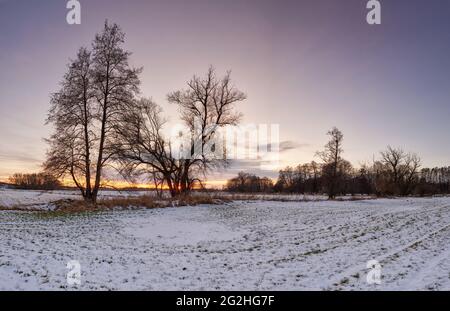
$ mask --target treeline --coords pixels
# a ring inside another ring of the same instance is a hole
[[[226,189],[232,192],[267,192],[313,194],[327,194],[331,198],[340,195],[353,195],[358,194],[384,196],[394,196],[450,194],[450,167],[436,168],[431,169],[427,168],[421,169],[421,160],[416,154],[404,151],[400,148],[389,147],[380,153],[379,159],[370,164],[365,164],[358,168],[354,168],[351,163],[342,158],[343,148],[342,150],[343,134],[335,128],[329,132],[330,140],[325,147],[324,151],[316,153],[322,160],[321,164],[314,161],[294,167],[287,167],[279,171],[279,175],[276,183],[269,182],[267,178],[262,178],[249,174],[241,173],[235,178],[228,181]]]
[[[262,193],[272,192],[274,187],[273,183],[271,179],[266,177],[259,177],[255,175],[243,172],[239,172],[237,177],[228,180],[226,187],[228,191],[233,192],[247,193],[251,193],[264,192]]]
[[[45,190],[53,190],[58,189],[62,187],[62,185],[57,178],[49,174],[44,173],[40,173],[24,174],[18,173],[9,177],[9,181],[15,188],[22,189]]]
[[[414,174],[413,178],[410,178],[405,175],[395,182],[394,171],[377,161],[375,164],[369,167],[365,166],[359,169],[353,169],[346,174],[341,176],[336,189],[336,195],[353,195],[358,194],[384,196],[395,196],[418,195],[422,196],[440,194],[450,194],[450,167],[436,168],[425,168]],[[274,193],[323,194],[328,192],[325,179],[323,172],[323,165],[313,161],[313,162],[299,165],[295,167],[287,167],[280,170],[278,179],[275,183],[270,179],[266,177],[259,177],[248,173],[240,172],[237,177],[231,179],[227,182],[226,190],[231,192],[250,193]]]
[[[429,169],[423,169],[411,176],[404,175],[396,180],[394,171],[378,162],[371,167],[365,166],[357,170],[353,169],[341,178],[338,184],[336,191],[338,195],[357,194],[362,194],[382,196],[390,196],[397,195],[401,196],[412,195],[450,194],[450,167]],[[311,194],[328,193],[326,188],[321,169],[322,165],[318,165],[320,169],[316,172],[309,170],[318,163],[313,162],[308,164],[300,165],[294,168],[288,167],[280,171],[278,180],[274,185],[272,192]]]

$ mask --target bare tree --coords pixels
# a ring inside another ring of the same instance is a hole
[[[117,139],[122,144],[116,144],[117,154],[117,159],[121,164],[121,171],[124,176],[130,176],[144,172],[156,178],[155,185],[163,183],[169,188],[172,197],[190,191],[196,185],[203,186],[203,180],[209,168],[227,164],[224,158],[217,159],[210,148],[210,144],[214,145],[217,129],[227,125],[234,125],[239,122],[240,114],[234,111],[234,104],[245,99],[245,95],[231,86],[230,73],[221,79],[217,78],[212,67],[208,70],[206,78],[202,79],[195,76],[188,83],[188,89],[175,92],[168,95],[169,102],[178,105],[181,117],[187,127],[187,132],[190,136],[187,141],[187,153],[181,154],[170,139],[166,139],[161,132],[165,122],[161,115],[161,108],[149,99],[141,99],[123,115],[116,131],[119,135]]]
[[[60,91],[52,95],[51,103],[52,105],[46,122],[54,124],[55,131],[48,141],[50,146],[44,166],[47,171],[55,172],[62,178],[70,176],[86,200],[95,203],[102,180],[102,172],[105,166],[111,162],[115,152],[116,136],[114,132],[123,112],[129,110],[134,104],[134,98],[138,92],[140,69],[131,68],[128,63],[129,53],[122,48],[125,35],[116,24],[111,25],[105,22],[103,31],[95,37],[91,52],[84,48],[80,49],[77,55],[77,59],[70,64],[68,72],[64,77]],[[96,157],[96,161],[91,161]]]
[[[385,174],[388,178],[388,187],[392,189],[393,194],[409,195],[413,190],[413,184],[417,181],[421,162],[420,158],[415,153],[407,153],[400,148],[393,148],[389,145],[386,151],[381,152],[381,161],[386,168]]]
[[[253,193],[262,192],[264,193],[271,192],[273,188],[273,184],[272,180],[266,177],[259,177],[255,175],[243,172],[239,172],[237,176],[233,178],[228,180],[226,186],[225,190],[232,192]]]
[[[213,142],[218,129],[228,125],[237,125],[241,118],[241,114],[235,111],[234,105],[246,99],[246,95],[233,86],[230,77],[232,72],[228,71],[223,78],[218,78],[213,67],[210,67],[205,77],[201,78],[195,75],[187,84],[187,89],[176,91],[169,94],[168,99],[169,102],[178,106],[182,119],[189,130],[192,136],[190,148],[190,154],[181,161],[180,166],[180,191],[183,192],[189,191],[195,183],[201,179],[197,177],[204,174],[211,168],[218,165],[226,165],[225,155],[220,161],[214,157],[214,150],[209,149],[217,147]]]
[[[421,165],[421,160],[419,156],[417,154],[409,153],[406,158],[405,161],[405,170],[404,181],[402,189],[402,195],[409,195],[413,192],[414,188],[418,181],[419,177],[419,173]]]
[[[125,35],[117,24],[109,25],[106,20],[102,33],[96,35],[93,45],[93,68],[92,73],[94,81],[94,86],[95,96],[99,110],[96,116],[100,123],[100,129],[96,170],[93,192],[93,200],[96,200],[101,183],[102,171],[104,167],[112,158],[116,149],[114,144],[115,140],[109,139],[120,120],[121,114],[133,107],[135,95],[139,92],[139,88],[140,81],[138,76],[143,69],[130,68],[128,60],[131,53],[121,48],[124,41]]]
[[[343,161],[342,157],[343,150],[342,146],[344,137],[341,131],[338,128],[334,127],[326,134],[330,136],[329,142],[325,146],[325,150],[316,154],[320,157],[324,163],[324,167],[323,176],[325,180],[329,197],[331,199],[335,199],[338,182],[340,169],[346,167],[345,165],[340,165]]]
[[[382,151],[381,154],[382,162],[387,166],[388,166],[392,173],[391,176],[391,180],[394,185],[398,185],[400,180],[402,176],[402,161],[406,158],[406,153],[400,148],[393,148],[390,146],[388,146],[386,151]]]
[[[51,100],[51,108],[48,115],[47,122],[54,124],[55,130],[51,137],[47,140],[50,145],[50,149],[47,153],[47,159],[44,165],[44,170],[63,178],[69,175],[76,186],[77,186],[86,200],[92,200],[91,173],[91,149],[96,139],[95,133],[93,131],[93,100],[91,69],[91,53],[85,48],[81,48],[78,52],[76,60],[71,62],[68,72],[65,76],[61,84],[61,90],[53,94]]]
[[[121,143],[116,144],[116,158],[120,165],[120,170],[123,176],[130,178],[144,174],[148,174],[152,177],[156,187],[166,184],[169,189],[172,196],[178,195],[179,191],[178,187],[180,167],[178,161],[173,157],[170,142],[163,137],[162,130],[166,120],[161,115],[162,109],[151,100],[143,98],[136,102],[133,108],[122,115],[121,121],[118,125],[116,131],[117,135],[116,140]]]
[[[62,186],[59,180],[54,176],[46,173],[41,172],[41,173],[24,174],[18,173],[14,174],[13,176],[9,177],[9,182],[17,188],[20,189],[46,190],[54,190],[59,188]]]

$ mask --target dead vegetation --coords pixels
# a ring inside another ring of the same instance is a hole
[[[125,197],[121,197],[101,199],[95,204],[89,202],[91,201],[67,199],[57,201],[49,203],[51,210],[46,210],[30,207],[25,208],[16,206],[8,208],[0,206],[0,210],[32,211],[37,212],[43,216],[64,216],[72,214],[77,214],[106,211],[121,210],[147,209],[173,207],[192,206],[203,204],[220,204],[232,201],[224,198],[220,199],[207,195],[185,195],[172,198],[161,198],[145,195],[147,196]]]
[[[64,199],[48,203],[10,206],[11,207],[0,206],[0,210],[39,212],[40,214],[57,215],[75,214],[119,210],[131,210],[173,207],[194,206],[202,204],[223,204],[235,201],[262,201],[285,202],[297,202],[326,201],[326,198],[312,198],[307,196],[293,195],[281,195],[241,193],[237,194],[214,192],[207,193],[193,192],[193,193],[182,195],[175,197],[160,197],[153,195],[131,196],[121,196],[99,199],[96,204],[86,200]],[[377,197],[363,196],[352,196],[343,198],[336,198],[335,201],[351,201],[375,199]]]
[[[0,204],[0,211],[8,210],[10,209],[4,206],[1,206]]]

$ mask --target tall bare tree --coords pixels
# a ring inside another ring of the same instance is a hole
[[[68,70],[63,79],[60,90],[52,95],[51,100],[51,108],[48,115],[47,123],[52,123],[56,129],[48,141],[50,145],[50,149],[47,154],[47,159],[44,165],[45,170],[63,178],[69,176],[79,189],[86,200],[92,200],[91,173],[91,148],[96,139],[95,133],[93,131],[93,97],[91,71],[91,67],[92,61],[90,52],[85,48],[81,48],[77,54],[77,58],[70,63]]]
[[[191,80],[187,82],[187,88],[185,89],[173,92],[168,95],[168,102],[177,105],[183,121],[189,130],[192,137],[188,156],[181,161],[180,166],[181,173],[180,180],[180,191],[185,192],[190,190],[197,179],[190,176],[194,173],[197,174],[203,174],[209,169],[217,165],[222,165],[227,163],[225,157],[219,160],[214,156],[215,151],[210,149],[217,147],[213,142],[216,136],[218,129],[228,125],[238,125],[242,115],[235,110],[235,104],[246,99],[246,95],[242,92],[234,87],[231,81],[231,73],[229,70],[223,78],[218,78],[212,65],[204,78],[194,76]]]
[[[104,167],[111,162],[115,152],[116,136],[114,132],[123,112],[128,111],[135,103],[134,99],[139,90],[139,74],[142,69],[131,68],[128,62],[131,53],[122,48],[125,36],[118,25],[110,24],[106,21],[102,32],[96,35],[92,45],[92,53],[84,48],[80,49],[76,60],[72,62],[63,80],[61,90],[52,96],[52,105],[47,122],[54,125],[55,131],[48,141],[50,146],[45,167],[48,171],[56,171],[60,177],[70,176],[75,184],[80,190],[85,200],[95,203],[100,189]]]

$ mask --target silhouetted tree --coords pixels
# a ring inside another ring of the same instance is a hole
[[[133,107],[140,82],[138,76],[142,69],[130,68],[128,60],[131,53],[122,48],[125,36],[118,25],[105,22],[103,31],[95,36],[92,46],[92,52],[84,48],[79,50],[76,61],[72,61],[61,85],[61,90],[53,95],[51,100],[52,106],[49,113],[47,122],[54,125],[55,131],[48,141],[50,146],[44,166],[46,171],[53,172],[61,177],[70,176],[86,200],[95,203],[101,186],[103,168],[110,163],[116,150],[115,143],[117,143],[115,130],[120,119],[121,114]]]
[[[185,141],[184,150],[174,147],[174,142],[164,137],[162,130],[165,122],[161,115],[161,108],[151,100],[141,99],[136,105],[121,116],[116,132],[118,134],[116,147],[117,153],[117,159],[121,164],[121,170],[124,176],[138,175],[144,172],[150,174],[168,187],[172,196],[176,196],[189,191],[196,185],[202,187],[202,183],[207,171],[211,168],[227,164],[225,155],[219,157],[215,157],[215,151],[209,148],[218,148],[215,144],[218,129],[227,125],[235,125],[239,122],[240,114],[235,111],[234,104],[245,99],[245,95],[231,86],[230,73],[226,74],[221,80],[217,78],[212,66],[203,80],[195,76],[188,83],[188,89],[171,93],[167,96],[170,103],[177,104],[182,118],[187,128],[185,134],[192,135]]]
[[[252,193],[260,193],[258,192],[265,193],[273,191],[273,184],[272,180],[266,177],[261,177],[243,172],[239,172],[237,177],[231,179],[227,181],[226,190],[231,192]]]
[[[419,169],[421,165],[421,160],[416,154],[404,152],[401,148],[393,148],[389,145],[386,151],[381,152],[382,161],[381,162],[384,166],[385,169],[384,176],[387,177],[388,188],[392,189],[393,194],[408,195],[414,191],[414,187],[418,180]]]
[[[167,186],[172,196],[179,194],[180,166],[179,161],[173,156],[172,149],[170,142],[163,136],[162,131],[165,121],[161,115],[162,109],[155,103],[152,100],[143,98],[139,100],[133,108],[122,114],[121,121],[117,127],[116,159],[120,164],[120,171],[125,178],[131,178],[146,174],[151,176],[155,185],[160,187]]]
[[[181,115],[182,120],[186,126],[192,138],[189,146],[187,146],[188,153],[181,157],[180,166],[180,173],[179,188],[180,192],[185,192],[190,190],[193,185],[192,180],[199,180],[201,175],[205,175],[208,170],[214,167],[227,164],[226,157],[226,151],[224,151],[224,155],[218,158],[215,155],[215,148],[219,148],[215,143],[217,131],[221,128],[228,125],[238,125],[242,115],[235,110],[235,104],[246,99],[246,95],[242,92],[234,87],[231,81],[231,71],[227,72],[225,76],[221,78],[217,78],[214,68],[210,67],[205,77],[201,78],[195,75],[187,84],[187,89],[176,91],[168,94],[168,102],[177,105]]]
[[[342,146],[344,137],[341,131],[335,127],[326,134],[330,136],[329,142],[325,146],[324,151],[317,153],[320,157],[324,163],[323,170],[323,182],[326,187],[329,198],[331,199],[335,198],[339,181],[339,180],[346,172],[342,170],[347,169],[347,163],[344,164],[342,157],[343,150]]]
[[[25,174],[17,173],[9,178],[9,182],[15,186],[19,189],[45,190],[54,190],[60,188],[62,185],[55,176],[45,173],[39,173]]]
[[[59,177],[64,178],[69,176],[81,192],[83,197],[87,200],[92,200],[91,173],[91,159],[92,149],[95,143],[97,137],[94,131],[94,114],[91,66],[92,62],[90,52],[85,48],[81,48],[78,52],[76,59],[71,62],[62,82],[60,91],[52,95],[51,100],[51,108],[48,115],[47,122],[54,124],[54,132],[47,141],[50,146],[44,166],[45,171],[54,174]]]

